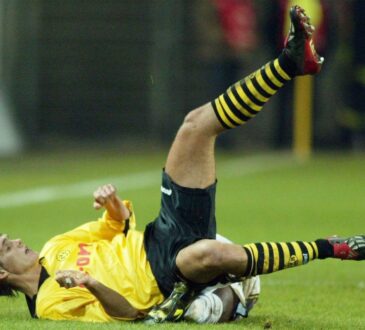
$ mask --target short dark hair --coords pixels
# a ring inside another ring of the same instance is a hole
[[[13,297],[17,295],[17,291],[13,289],[11,285],[10,284],[5,282],[6,281],[0,281],[0,296],[6,296]],[[3,268],[1,262],[0,263],[0,272]]]
[[[17,291],[12,288],[8,283],[0,283],[0,296],[6,296],[13,297],[17,295]]]

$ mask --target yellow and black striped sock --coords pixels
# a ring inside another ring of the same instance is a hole
[[[255,243],[243,245],[248,257],[247,268],[244,276],[247,277],[262,274],[266,274],[292,267],[303,265],[315,259],[323,259],[334,256],[333,247],[326,239],[320,239],[310,242],[299,241],[284,243],[285,242],[275,243],[271,242],[263,243]]]
[[[284,84],[292,79],[295,75],[294,73],[296,69],[295,64],[283,53],[276,59],[268,63],[261,68],[242,80],[231,86],[227,91],[211,102],[216,115],[222,126],[228,129],[236,127],[245,123],[250,119],[256,116],[264,105]]]

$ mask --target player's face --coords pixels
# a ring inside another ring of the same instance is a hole
[[[0,263],[4,269],[10,273],[17,274],[21,274],[29,269],[34,266],[34,264],[38,262],[38,253],[33,251],[23,244],[23,242],[19,239],[12,240],[8,238],[8,236],[4,234],[0,234]]]

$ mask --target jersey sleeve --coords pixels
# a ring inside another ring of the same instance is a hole
[[[86,223],[72,230],[60,235],[54,237],[54,240],[60,240],[64,239],[71,240],[79,240],[85,242],[94,242],[100,240],[112,240],[116,234],[120,234],[122,232],[126,232],[130,229],[135,229],[136,225],[136,221],[135,216],[133,210],[133,204],[129,201],[126,200],[122,202],[127,206],[131,214],[129,218],[123,221],[116,220],[111,217],[106,210],[103,215],[99,220]]]

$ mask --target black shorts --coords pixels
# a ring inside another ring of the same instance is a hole
[[[176,266],[176,257],[179,251],[185,247],[201,239],[215,239],[216,235],[215,206],[215,199],[216,183],[205,189],[195,189],[182,187],[172,181],[170,177],[163,171],[161,189],[162,193],[160,214],[157,218],[146,226],[144,237],[145,239],[145,247],[152,270],[162,293],[167,297],[171,292],[175,282],[182,279],[178,277],[179,272]]]

